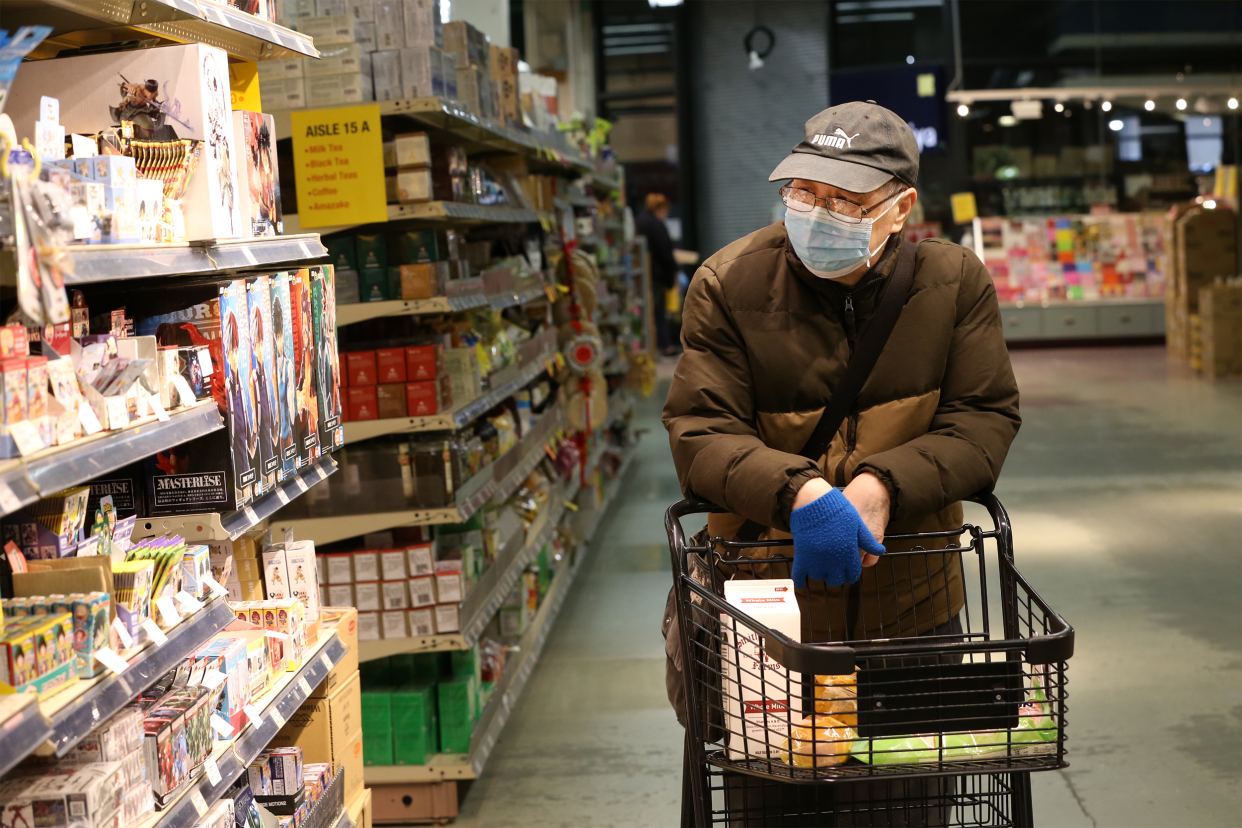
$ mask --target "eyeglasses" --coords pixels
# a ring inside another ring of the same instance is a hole
[[[811,191],[786,186],[779,190],[783,202],[788,208],[800,212],[810,212],[818,204],[822,203],[829,212],[844,221],[859,222],[870,213],[886,202],[906,192],[905,187],[867,208],[853,201],[842,198],[819,198]]]

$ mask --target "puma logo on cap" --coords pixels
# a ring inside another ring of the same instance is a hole
[[[852,139],[859,136],[859,132],[851,136],[846,134],[839,126],[831,135],[819,134],[813,136],[811,143],[821,146],[825,146],[838,148],[852,148]]]

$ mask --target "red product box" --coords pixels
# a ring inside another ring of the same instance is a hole
[[[438,382],[432,381],[410,382],[406,384],[407,404],[407,412],[410,417],[433,415],[441,412],[441,408]]]
[[[399,348],[380,349],[375,352],[377,368],[378,384],[403,383],[407,381],[407,360],[405,349]]]
[[[377,384],[376,351],[359,351],[345,353],[347,370],[348,386],[353,387],[373,386]]]
[[[378,418],[378,411],[377,392],[375,386],[365,387],[352,387],[348,388],[348,397],[349,417],[350,421],[373,420]]]
[[[443,348],[439,343],[434,345],[407,346],[405,350],[406,358],[406,381],[411,382],[433,379],[444,373]]]

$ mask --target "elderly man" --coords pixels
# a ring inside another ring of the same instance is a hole
[[[973,253],[942,239],[903,244],[902,230],[917,197],[918,150],[912,131],[897,115],[871,102],[852,102],[827,109],[806,122],[805,137],[771,175],[771,181],[790,180],[779,192],[787,208],[784,221],[759,230],[721,249],[697,270],[683,310],[683,348],[663,414],[683,492],[729,510],[708,520],[712,537],[793,538],[794,566],[768,566],[768,577],[794,577],[802,607],[803,641],[840,641],[961,632],[956,616],[964,603],[961,571],[949,555],[898,561],[883,558],[885,534],[946,530],[962,526],[961,498],[993,487],[1020,423],[1017,391],[1002,333],[996,294],[988,273]],[[856,348],[879,353],[864,377],[854,368],[855,395],[841,387]],[[839,391],[850,398],[830,434],[819,423]],[[872,322],[892,332],[878,344],[867,336]]]

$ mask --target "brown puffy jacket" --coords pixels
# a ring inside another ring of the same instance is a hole
[[[853,410],[818,463],[798,455],[842,375],[859,334],[873,314],[897,260],[895,236],[878,264],[852,289],[809,273],[793,252],[780,222],[727,245],[698,268],[683,305],[683,353],[663,412],[683,492],[730,510],[708,520],[712,536],[732,538],[747,517],[771,528],[764,536],[788,538],[789,516],[798,488],[818,475],[840,488],[864,470],[884,480],[893,498],[888,534],[945,530],[962,526],[961,498],[992,488],[1019,427],[1018,392],[1003,338],[995,290],[986,269],[970,251],[944,240],[926,240],[918,244],[914,280],[906,305]],[[961,569],[957,554],[883,558],[852,588],[829,588],[812,580],[802,593],[804,642],[915,635],[951,620],[963,605]],[[788,577],[785,565],[770,565],[759,576]],[[889,552],[909,549],[909,544],[888,543]]]

